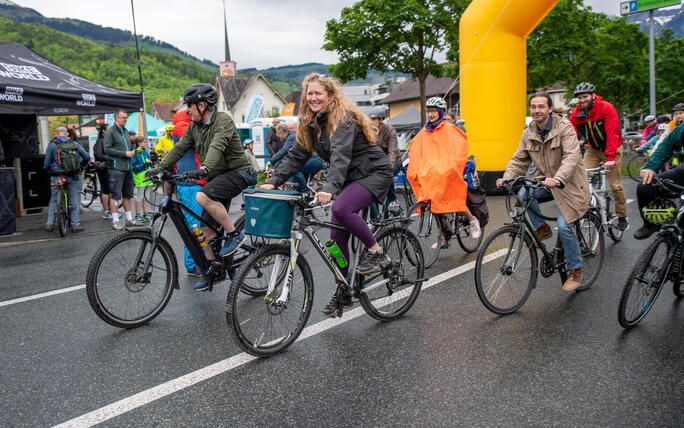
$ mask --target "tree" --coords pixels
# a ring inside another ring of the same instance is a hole
[[[333,19],[327,22],[324,49],[337,52],[340,57],[340,62],[330,67],[330,71],[337,77],[344,81],[360,78],[365,78],[369,69],[385,72],[391,71],[409,74],[419,82],[421,105],[421,122],[425,122],[425,81],[428,75],[441,76],[444,69],[433,59],[436,53],[444,50],[447,46],[446,34],[458,32],[458,23],[463,12],[470,1],[464,0],[363,0],[343,9],[339,20]]]

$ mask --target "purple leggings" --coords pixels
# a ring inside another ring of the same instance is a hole
[[[344,189],[333,203],[331,208],[332,212],[331,219],[332,223],[345,227],[349,232],[340,231],[331,229],[330,234],[330,239],[337,243],[345,258],[350,261],[350,254],[348,244],[350,236],[350,232],[359,239],[364,244],[366,248],[371,248],[376,244],[376,240],[363,218],[358,213],[363,209],[369,207],[374,200],[374,197],[368,189],[359,183],[352,183]],[[348,272],[349,264],[347,267],[340,269],[341,273],[346,276]]]

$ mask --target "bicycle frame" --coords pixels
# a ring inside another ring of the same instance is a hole
[[[604,229],[604,232],[607,231],[608,224],[612,221],[608,219],[607,204],[607,195],[611,192],[607,184],[606,170],[600,167],[588,169],[586,171],[588,175],[594,176],[599,175],[599,181],[598,186],[594,186],[591,179],[589,180],[589,186],[590,194],[595,197],[598,205],[599,206],[594,208],[598,210],[599,218]]]

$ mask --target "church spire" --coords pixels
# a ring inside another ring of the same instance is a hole
[[[225,6],[225,0],[223,0],[223,7],[224,21],[225,41],[225,61],[231,61],[230,54],[229,43],[228,41],[227,24]]]

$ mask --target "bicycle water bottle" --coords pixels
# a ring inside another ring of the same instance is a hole
[[[347,267],[348,263],[346,259],[342,253],[337,243],[329,239],[326,243],[326,249],[333,258],[339,267],[342,268]]]
[[[198,226],[197,224],[193,224],[193,233],[195,236],[201,248],[207,245],[207,243],[202,231]]]

